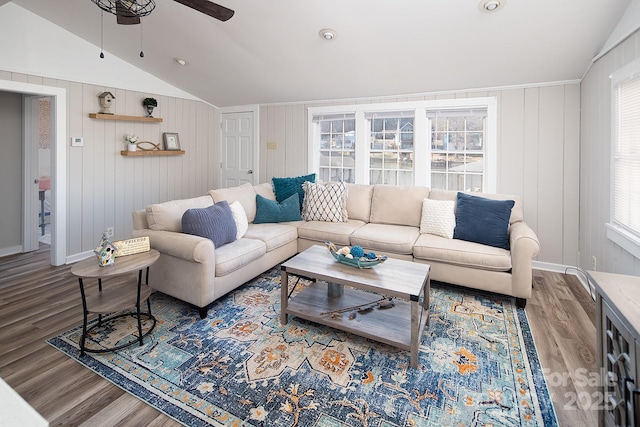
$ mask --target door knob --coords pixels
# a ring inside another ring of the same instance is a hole
[[[253,170],[250,169],[250,171],[249,169],[247,173],[249,174],[253,174]]]

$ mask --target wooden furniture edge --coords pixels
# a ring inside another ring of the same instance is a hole
[[[139,116],[116,115],[114,114],[89,113],[89,117],[94,119],[111,120],[129,121],[152,122],[163,122],[163,118],[159,118]]]
[[[132,156],[130,157],[139,156],[161,156],[180,155],[184,155],[186,152],[183,150],[137,150],[135,151],[121,150],[120,154],[123,156]]]

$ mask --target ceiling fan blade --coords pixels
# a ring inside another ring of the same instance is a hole
[[[140,24],[140,17],[132,13],[123,5],[122,5],[119,0],[116,4],[116,15],[118,24],[127,25],[131,25]]]
[[[234,15],[234,11],[225,7],[209,1],[207,0],[175,0],[175,1],[200,12],[217,19],[222,21],[226,21]]]

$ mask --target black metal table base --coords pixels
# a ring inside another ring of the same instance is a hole
[[[85,353],[104,353],[116,351],[130,346],[138,342],[141,347],[143,344],[143,339],[152,332],[156,325],[157,321],[155,317],[150,313],[142,313],[138,316],[138,312],[128,312],[112,316],[106,319],[98,319],[97,323],[87,329],[81,336],[80,344],[81,356],[84,356]],[[133,317],[141,321],[141,316],[153,321],[153,323],[150,328],[140,336],[134,336],[134,338],[126,343],[113,347],[96,349],[86,348],[85,342],[90,332],[94,329],[101,326],[105,323],[124,317],[128,317],[129,316]]]

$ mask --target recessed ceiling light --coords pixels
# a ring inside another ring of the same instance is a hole
[[[324,39],[329,41],[332,40],[337,37],[337,33],[335,30],[327,29],[322,29],[319,33],[320,36]]]
[[[180,58],[174,58],[174,61],[180,65],[183,66],[187,65],[189,63],[185,60]]]
[[[506,3],[506,0],[481,0],[478,6],[479,10],[483,12],[494,12],[502,8],[503,8]]]

